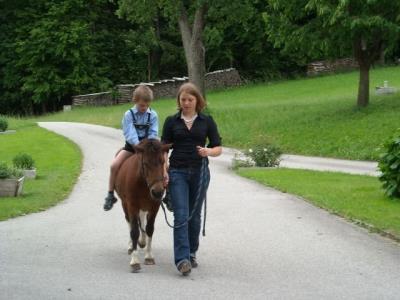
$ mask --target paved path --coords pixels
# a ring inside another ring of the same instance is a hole
[[[296,155],[282,155],[282,160],[280,166],[284,167],[315,170],[322,171],[343,172],[345,173],[375,176],[381,175],[378,169],[378,165],[376,162],[344,160],[338,159],[315,157],[311,157]]]
[[[278,192],[237,176],[228,169],[227,155],[211,160],[212,180],[209,193],[207,236],[202,239],[198,258],[200,265],[189,277],[182,277],[176,272],[172,260],[172,233],[160,215],[157,220],[153,246],[157,266],[144,266],[140,274],[130,274],[129,257],[126,253],[128,233],[120,204],[108,213],[102,211],[103,198],[108,174],[108,165],[114,153],[123,142],[120,131],[106,127],[69,123],[41,123],[40,125],[70,138],[81,147],[84,157],[82,173],[69,198],[47,211],[0,222],[0,299],[283,299],[400,299],[400,246],[396,243],[358,227],[292,196]]]
[[[280,167],[283,167],[299,169],[305,169],[321,171],[340,172],[352,174],[364,175],[373,176],[378,176],[381,174],[378,168],[378,163],[369,161],[359,161],[338,159],[317,157],[313,157],[297,155],[293,155],[283,154],[281,157]],[[222,159],[227,163],[231,162],[234,157],[235,153],[240,154],[240,151],[234,149],[228,148],[224,148],[224,153],[226,154]]]

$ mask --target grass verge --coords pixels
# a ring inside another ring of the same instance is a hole
[[[275,169],[262,169],[242,168],[237,171],[238,174],[247,178],[255,180],[265,185],[284,192],[300,196],[315,205],[352,221],[369,229],[391,237],[400,242],[400,201],[393,200],[383,195],[380,183],[377,178],[366,176],[327,172],[322,172],[281,168]]]
[[[73,143],[67,139],[39,127],[33,122],[24,120],[10,119],[10,129],[14,129],[18,130],[15,134],[0,135],[0,161],[5,161],[11,166],[12,160],[16,153],[23,152],[30,154],[35,161],[38,175],[35,180],[25,180],[23,190],[23,195],[19,197],[0,197],[0,221],[14,217],[44,210],[52,206],[66,198],[69,194],[81,170],[81,154],[79,148]]]
[[[358,72],[319,77],[245,86],[233,89],[211,92],[207,94],[208,103],[212,114],[218,124],[224,145],[239,148],[245,148],[251,145],[257,136],[264,135],[282,148],[285,153],[363,160],[376,160],[379,156],[379,147],[394,131],[399,126],[400,102],[400,93],[392,95],[375,95],[373,87],[382,85],[384,80],[388,80],[391,86],[400,87],[400,67],[390,67],[370,70],[371,97],[369,107],[362,109],[356,108],[356,102],[358,83]],[[132,105],[127,104],[109,107],[77,108],[70,112],[60,113],[39,117],[44,121],[68,121],[98,124],[120,128],[122,115]],[[159,113],[161,130],[165,117],[176,112],[176,104],[174,99],[165,99],[153,102],[153,108]]]

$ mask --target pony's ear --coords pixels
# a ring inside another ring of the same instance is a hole
[[[173,144],[172,143],[170,144],[166,144],[162,145],[162,151],[164,152],[168,152],[170,148],[171,148]]]
[[[137,145],[133,146],[133,147],[135,151],[135,152],[139,153],[143,153],[144,152],[144,148],[143,147],[139,145]]]

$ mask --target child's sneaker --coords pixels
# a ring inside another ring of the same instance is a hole
[[[105,202],[103,207],[105,211],[107,211],[111,210],[114,204],[115,203],[117,202],[117,198],[115,197],[113,193],[109,192],[106,198],[105,197]]]

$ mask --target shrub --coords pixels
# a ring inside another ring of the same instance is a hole
[[[383,182],[383,187],[387,196],[394,198],[400,198],[400,128],[396,131],[395,135],[384,144],[385,153],[380,156],[379,164],[379,168],[382,174],[378,179]]]
[[[22,170],[15,168],[10,168],[11,172],[11,178],[19,178],[23,176],[24,176],[24,175],[22,171]]]
[[[254,144],[253,147],[246,151],[245,154],[251,158],[255,163],[256,166],[261,167],[271,167],[278,166],[280,162],[279,158],[282,153],[279,147],[276,146],[269,142],[268,139],[261,135]]]
[[[35,165],[35,163],[32,157],[28,154],[24,153],[20,153],[13,158],[13,163],[15,168],[26,170],[29,169],[34,169]]]
[[[4,162],[0,162],[0,179],[15,178],[23,177],[21,176],[23,175],[21,171],[15,168],[11,168]]]
[[[250,158],[243,154],[235,153],[233,158],[232,161],[232,168],[233,170],[237,170],[238,168],[247,167],[251,167],[255,165],[254,161]]]
[[[6,118],[0,116],[0,131],[6,131],[8,127],[8,123],[7,119],[4,119]]]
[[[0,162],[0,179],[4,179],[12,177],[11,176],[11,170],[7,165],[5,162]]]

